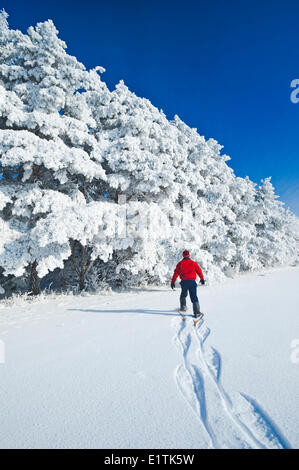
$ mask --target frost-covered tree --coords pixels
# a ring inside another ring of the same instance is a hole
[[[150,201],[161,201],[165,199],[175,200],[177,195],[175,181],[175,173],[179,168],[184,159],[184,149],[179,146],[178,133],[167,119],[164,114],[152,105],[149,100],[138,97],[127,88],[121,81],[109,95],[99,90],[94,90],[86,92],[86,101],[91,110],[96,123],[96,137],[100,140],[104,137],[107,144],[103,153],[104,165],[107,176],[107,188],[111,193],[111,197],[117,200],[119,193],[126,194],[127,200]]]
[[[121,285],[166,282],[183,248],[189,248],[211,280],[238,272],[298,262],[298,219],[279,202],[269,178],[258,186],[247,178],[237,178],[227,162],[230,158],[222,153],[222,147],[213,139],[206,139],[176,116],[171,121],[148,100],[137,96],[121,81],[111,92],[98,75],[105,71],[101,66],[89,71],[74,57],[67,54],[65,43],[59,39],[57,30],[51,20],[29,28],[26,34],[9,28],[5,11],[0,14],[0,219],[2,228],[0,238],[0,285],[3,277],[19,279],[29,275],[31,292],[39,293],[39,280],[52,272],[75,273],[81,290],[88,284],[88,276],[92,277],[92,284]]]
[[[96,81],[101,88],[100,79],[94,71],[88,73],[82,64],[65,52],[66,45],[57,37],[57,31],[51,21],[40,23],[34,28],[30,27],[26,35],[8,28],[6,12],[2,12],[0,19],[0,40],[2,45],[0,63],[0,140],[2,176],[1,189],[3,205],[2,214],[4,221],[18,233],[17,239],[2,254],[2,267],[5,274],[21,275],[30,265],[31,290],[35,293],[39,292],[38,279],[47,269],[49,253],[44,250],[37,250],[38,242],[32,235],[38,222],[59,207],[68,210],[72,203],[76,205],[79,199],[85,199],[85,183],[96,178],[105,179],[105,172],[101,164],[101,152],[100,143],[89,133],[89,127],[93,122],[91,118],[73,117],[64,114],[67,98],[72,97],[85,81],[90,84]],[[51,268],[62,266],[62,260],[69,256],[69,251],[65,244],[58,247],[53,247]]]
[[[11,239],[6,239],[0,258],[0,263],[6,275],[22,276],[29,270],[31,292],[39,293],[39,279],[56,268],[63,269],[65,259],[70,259],[78,275],[80,288],[84,288],[86,277],[95,259],[107,260],[115,251],[125,251],[130,259],[131,252],[127,248],[135,242],[132,237],[117,237],[111,228],[123,224],[123,215],[119,215],[119,207],[103,198],[103,186],[106,176],[102,163],[102,155],[106,145],[105,134],[95,136],[96,123],[93,119],[85,97],[87,93],[101,94],[102,98],[110,94],[95,71],[88,72],[73,58],[66,55],[65,46],[57,37],[57,32],[51,21],[29,28],[27,35],[9,30],[5,13],[1,15],[3,35],[14,38],[3,42],[13,50],[4,56],[0,68],[3,85],[0,89],[1,128],[0,132],[1,160],[2,169],[5,174],[0,188],[2,199],[1,215],[7,227],[11,232]],[[125,211],[129,219],[145,213],[146,207],[142,209],[129,207]],[[135,237],[136,244],[140,237],[141,230]],[[98,201],[91,200],[95,193]]]

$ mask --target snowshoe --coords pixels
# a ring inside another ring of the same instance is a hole
[[[179,307],[178,312],[181,317],[184,322],[185,320],[185,314],[184,316],[185,310],[183,312]]]
[[[193,316],[193,322],[195,328],[200,322],[203,318],[204,314],[201,312],[196,316],[197,317]]]

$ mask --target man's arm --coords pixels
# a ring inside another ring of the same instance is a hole
[[[204,281],[204,276],[202,271],[199,265],[195,262],[195,270],[198,275],[199,276],[201,281]]]
[[[173,284],[175,283],[177,278],[179,275],[179,271],[180,263],[178,263],[174,271],[174,272],[171,282]]]

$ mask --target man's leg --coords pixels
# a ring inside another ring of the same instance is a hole
[[[196,318],[200,313],[200,308],[198,299],[197,294],[197,286],[196,281],[190,281],[189,288],[189,292],[192,304],[193,304],[193,313]]]
[[[186,281],[181,281],[180,283],[181,287],[180,304],[180,308],[182,311],[186,311],[187,308],[186,303],[186,298],[188,294],[188,286],[186,285]]]

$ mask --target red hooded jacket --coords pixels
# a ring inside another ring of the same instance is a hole
[[[183,258],[177,265],[174,271],[174,272],[171,283],[175,283],[176,280],[179,275],[181,280],[195,280],[197,275],[199,275],[200,279],[203,280],[204,278],[202,271],[198,264],[196,262],[189,258]]]

